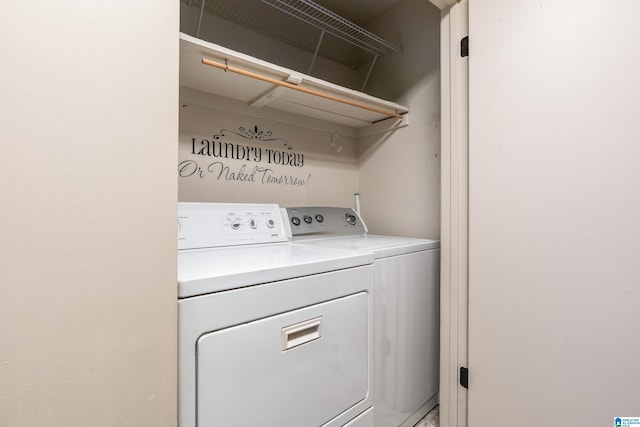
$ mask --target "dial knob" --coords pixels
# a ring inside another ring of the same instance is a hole
[[[299,226],[301,224],[301,220],[297,217],[293,217],[292,216],[291,221],[295,226]]]
[[[320,214],[317,214],[316,216],[315,214],[315,218],[317,222],[322,223],[324,221],[324,217]]]
[[[249,222],[249,226],[253,229],[256,229],[257,228],[257,224],[255,220],[253,219],[252,218]]]
[[[310,224],[312,223],[312,217],[308,215],[304,215],[303,219],[305,223]]]
[[[355,225],[357,221],[357,219],[355,215],[347,213],[345,217],[348,224],[349,223],[351,225]]]
[[[268,228],[273,228],[275,225],[275,221],[273,219],[269,219],[266,224]]]

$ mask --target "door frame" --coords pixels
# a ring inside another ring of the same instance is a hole
[[[468,0],[454,2],[432,2],[441,9],[441,151],[442,158],[441,175],[441,304],[440,389],[440,427],[467,427],[467,390],[459,384],[459,367],[467,367],[468,343],[468,196],[469,192],[468,171],[469,167],[468,158],[468,57],[462,58],[460,52],[460,40],[468,34]]]

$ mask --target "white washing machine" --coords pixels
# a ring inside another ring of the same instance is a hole
[[[252,204],[179,203],[178,293],[179,335],[179,427],[284,426],[341,426],[360,427],[372,425],[372,325],[373,257],[369,254],[361,254],[288,242],[280,210],[277,205]]]
[[[375,427],[412,426],[423,417],[437,404],[439,385],[439,284],[440,258],[439,241],[435,240],[369,235],[364,223],[358,214],[350,208],[304,207],[284,209],[289,234],[294,241],[321,247],[373,254],[375,259],[374,312],[374,423]]]

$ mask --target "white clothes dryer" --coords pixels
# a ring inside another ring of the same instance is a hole
[[[372,425],[372,310],[373,257],[369,254],[361,254],[288,242],[278,205],[250,204],[179,203],[178,293],[179,363],[179,427],[274,426],[332,426],[368,427]]]
[[[361,217],[350,208],[314,207],[282,209],[287,219],[288,233],[293,241],[325,248],[347,250],[363,254],[371,252],[374,256],[375,283],[374,290],[374,422],[375,427],[413,426],[438,403],[439,377],[439,293],[440,247],[438,240],[369,235]]]

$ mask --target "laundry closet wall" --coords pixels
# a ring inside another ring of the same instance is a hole
[[[409,126],[390,133],[376,134],[359,139],[359,189],[363,214],[372,233],[437,239],[440,235],[440,87],[439,38],[440,11],[425,0],[402,0],[372,24],[370,29],[383,37],[398,38],[402,40],[403,53],[381,58],[374,69],[367,91],[372,95],[391,100],[410,107]]]
[[[173,0],[146,0],[134,2],[92,2],[35,0],[27,2],[0,2],[0,56],[3,62],[0,85],[0,135],[3,163],[0,172],[0,236],[0,427],[140,426],[167,427],[176,425],[177,351],[176,303],[177,189],[176,177],[178,114],[178,3]]]
[[[355,133],[352,129],[273,110],[253,108],[233,100],[182,88],[181,95],[178,178],[180,201],[277,203],[283,206],[317,205],[354,206],[354,194],[357,190],[357,168],[356,145],[354,138],[345,134]],[[212,69],[212,78],[221,71]]]
[[[284,138],[298,152],[304,154],[305,166],[301,168],[276,165],[276,175],[291,174],[302,177],[311,176],[307,185],[300,187],[284,185],[264,185],[253,182],[235,182],[219,175],[220,166],[214,166],[215,172],[199,178],[194,165],[181,171],[179,194],[182,201],[238,201],[277,202],[284,206],[301,205],[323,205],[354,206],[354,193],[359,192],[363,216],[372,233],[435,238],[439,238],[440,216],[440,128],[439,32],[440,11],[426,0],[401,0],[372,22],[366,23],[365,28],[387,39],[400,42],[403,53],[379,57],[364,91],[368,94],[409,106],[410,126],[384,133],[371,133],[366,130],[344,129],[332,124],[310,121],[264,107],[260,109],[237,105],[234,101],[210,96],[183,88],[181,92],[181,112],[180,135],[180,162],[195,160],[202,169],[217,160],[193,153],[192,138],[211,138],[225,128],[225,140],[255,146],[257,141],[231,134],[242,127],[246,130],[271,131],[274,138]],[[294,70],[307,70],[313,55],[268,38],[256,32],[205,13],[200,36],[215,43]],[[319,57],[313,70],[313,76],[347,87],[361,89],[369,64],[353,69]],[[193,33],[197,24],[197,10],[182,3],[181,27]],[[245,172],[259,166],[245,160],[225,160],[231,173],[246,164]],[[264,146],[271,147],[284,142],[273,141]],[[338,135],[336,144],[332,145],[334,135]],[[220,70],[212,70],[212,79]],[[206,108],[192,104],[207,104]]]

